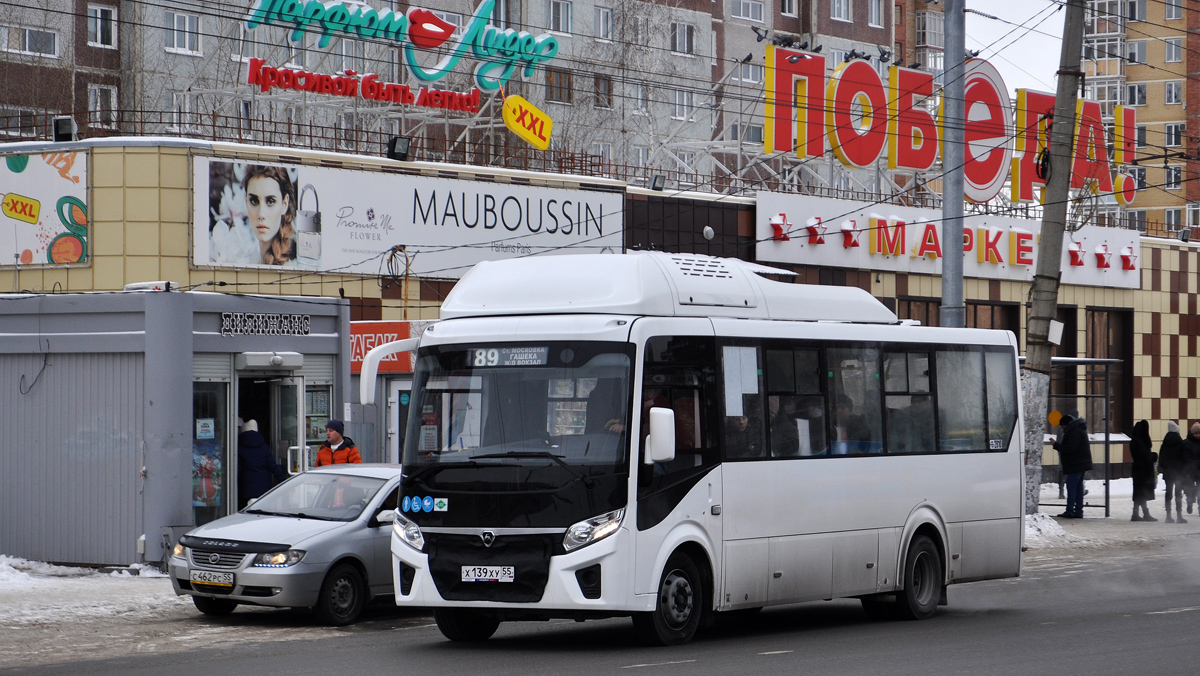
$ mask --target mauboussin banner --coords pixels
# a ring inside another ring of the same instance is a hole
[[[5,155],[0,163],[0,265],[7,266],[67,265],[88,262],[87,154],[82,152],[61,152],[57,153]]]
[[[194,159],[194,263],[198,266],[239,267],[274,267],[376,275],[385,272],[433,277],[458,278],[477,262],[548,253],[558,254],[620,252],[623,240],[623,194],[401,175],[332,168],[254,163],[198,157]]]

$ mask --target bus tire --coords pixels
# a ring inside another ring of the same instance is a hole
[[[434,613],[435,621],[442,634],[451,641],[472,642],[484,641],[491,637],[497,630],[500,622],[499,618],[493,613],[483,610],[463,608],[435,608]]]
[[[655,608],[652,612],[634,614],[633,621],[635,631],[641,641],[649,645],[680,645],[689,642],[694,636],[700,624],[707,601],[707,594],[700,571],[690,556],[677,551],[668,559],[663,571],[656,599]]]
[[[900,618],[918,620],[930,618],[936,611],[944,583],[943,567],[940,553],[932,540],[924,535],[916,535],[910,544],[905,561],[903,584],[904,588],[898,593],[897,610]]]

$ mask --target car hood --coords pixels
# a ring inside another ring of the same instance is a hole
[[[193,530],[187,534],[195,537],[252,542],[285,544],[291,546],[298,545],[311,538],[334,530],[351,527],[354,522],[326,521],[293,517],[239,513],[216,520]]]

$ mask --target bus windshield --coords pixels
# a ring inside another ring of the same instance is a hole
[[[431,488],[502,491],[555,490],[575,481],[588,485],[600,477],[628,476],[631,345],[575,341],[549,341],[536,343],[487,343],[421,348],[415,370],[412,406],[403,461],[406,476]]]

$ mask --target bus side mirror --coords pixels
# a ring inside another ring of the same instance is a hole
[[[675,458],[675,426],[674,411],[668,408],[654,407],[649,410],[649,434],[646,439],[645,450],[645,464],[649,464],[668,462]]]

